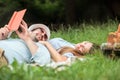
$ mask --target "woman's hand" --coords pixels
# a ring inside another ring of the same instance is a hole
[[[0,28],[0,40],[6,39],[9,33],[9,28],[8,30],[7,25],[3,26],[5,27]]]

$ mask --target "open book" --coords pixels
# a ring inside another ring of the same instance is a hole
[[[20,24],[23,18],[26,11],[26,9],[22,9],[24,10],[16,11],[14,12],[10,20],[9,19],[8,28],[10,31],[10,32],[8,36],[9,38],[11,36],[12,32],[18,30]]]

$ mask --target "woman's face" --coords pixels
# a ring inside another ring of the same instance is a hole
[[[88,53],[90,50],[93,44],[91,42],[87,41],[83,41],[83,42],[76,44],[75,47],[76,49],[80,50],[80,52],[84,53]]]

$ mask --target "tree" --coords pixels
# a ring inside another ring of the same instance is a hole
[[[65,0],[65,8],[66,14],[65,12],[66,16],[66,23],[69,24],[74,24],[76,21],[76,15],[75,4],[75,0]]]

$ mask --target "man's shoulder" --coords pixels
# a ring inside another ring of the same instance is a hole
[[[50,42],[57,41],[61,41],[62,40],[63,42],[64,39],[57,37],[58,38],[53,38],[47,41]]]

